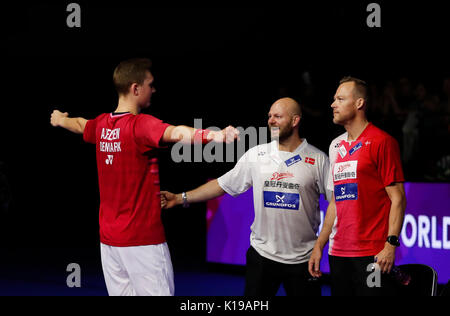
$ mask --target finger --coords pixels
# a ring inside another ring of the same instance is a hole
[[[390,273],[392,269],[394,264],[393,263],[389,263],[387,266],[387,271],[385,272]]]
[[[385,273],[386,271],[386,261],[384,259],[380,259],[378,262],[378,264],[382,273]]]
[[[393,266],[393,262],[387,260],[385,263],[384,269],[383,273],[390,273]]]
[[[314,265],[313,260],[310,259],[308,263],[308,271],[314,278],[314,274],[313,267]]]

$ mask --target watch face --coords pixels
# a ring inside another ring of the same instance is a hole
[[[387,240],[390,244],[397,246],[401,245],[399,243],[398,237],[394,236],[389,236]]]

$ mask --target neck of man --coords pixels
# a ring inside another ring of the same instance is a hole
[[[136,115],[140,113],[140,108],[137,103],[126,96],[119,96],[118,106],[115,111],[119,113],[128,112],[133,113],[131,114]]]
[[[279,149],[280,151],[293,152],[300,146],[302,142],[303,142],[298,133],[298,130],[294,130],[292,134],[289,136],[278,141],[279,145]]]
[[[348,134],[348,141],[350,142],[354,141],[361,135],[368,125],[369,123],[366,117],[364,116],[357,116],[351,121],[344,124],[344,128],[345,128]]]

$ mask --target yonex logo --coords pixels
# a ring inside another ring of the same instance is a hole
[[[113,155],[107,155],[108,158],[105,160],[105,163],[108,165],[112,165],[113,161]]]

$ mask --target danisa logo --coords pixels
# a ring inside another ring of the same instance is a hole
[[[273,180],[278,180],[276,181],[288,178],[291,178],[295,176],[291,173],[280,173],[276,172],[274,173],[273,174],[271,180],[270,178],[271,182]]]
[[[270,208],[287,209],[294,210],[298,210],[299,206],[299,194],[276,192],[264,191],[264,206]]]
[[[349,200],[357,200],[358,196],[358,191],[357,184],[355,183],[347,183],[349,184],[335,185],[335,191],[334,189],[336,202],[340,201]]]
[[[357,161],[347,161],[349,162],[340,163],[336,163],[335,167],[334,168],[334,180],[337,181],[349,179],[356,179],[357,177]]]

